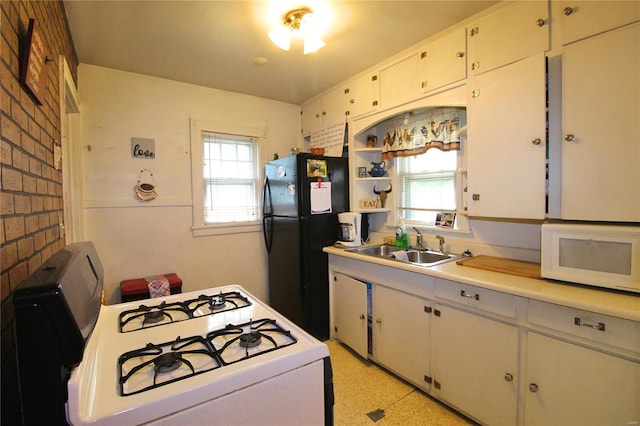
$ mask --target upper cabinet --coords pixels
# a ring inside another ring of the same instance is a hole
[[[640,222],[640,127],[638,120],[640,113],[640,22],[595,36],[564,46],[562,54],[562,104],[561,215],[561,219],[578,220]]]
[[[423,93],[428,93],[452,83],[466,79],[466,28],[460,28],[454,32],[432,41],[425,45],[420,51],[419,76]]]
[[[584,38],[640,20],[640,2],[636,1],[559,1],[553,5],[558,12],[559,16],[558,20],[560,27],[562,44],[565,45]]]
[[[379,81],[378,74],[368,73],[353,79],[348,82],[344,90],[346,97],[346,112],[347,118],[351,119],[367,113],[376,111],[379,101]]]
[[[344,88],[338,88],[326,93],[322,97],[314,99],[305,103],[301,106],[302,122],[302,134],[307,135],[315,128],[323,124],[327,124],[344,118],[346,113]]]
[[[545,55],[540,53],[531,57],[471,78],[467,88],[468,93],[467,110],[467,139],[468,207],[470,216],[530,219],[544,219],[545,209],[546,118],[545,113],[546,98],[545,85]]]
[[[469,43],[468,48],[469,54],[468,63],[471,74],[478,74],[527,57],[539,52],[543,52],[549,49],[549,18],[548,3],[544,1],[521,1],[513,4],[483,18],[468,26],[467,30]]]
[[[382,106],[388,108],[402,104],[419,98],[422,92],[420,85],[419,70],[420,57],[417,52],[385,68],[380,71],[380,95]]]

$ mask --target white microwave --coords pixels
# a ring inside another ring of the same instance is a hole
[[[625,226],[582,224],[554,224],[542,224],[541,239],[541,273],[543,277],[575,283],[640,293],[640,226]]]

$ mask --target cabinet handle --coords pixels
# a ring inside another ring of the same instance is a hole
[[[565,7],[563,10],[563,14],[566,16],[568,16],[572,14],[573,12],[573,8],[569,7]]]
[[[472,36],[472,37],[479,33],[479,27],[475,27],[470,30],[470,36]]]
[[[581,318],[577,317],[574,318],[574,323],[576,326],[580,326],[589,327],[602,332],[606,331],[606,327],[605,323],[599,322],[601,323],[595,324],[590,324],[582,322]]]
[[[477,300],[479,300],[479,294],[467,294],[463,289],[462,291],[461,289],[460,294],[462,297],[471,298]]]
[[[463,54],[465,53],[460,51],[456,53],[456,57],[461,58],[463,58],[465,54]]]
[[[379,324],[383,323],[382,322],[382,320],[380,319],[376,319],[376,323]]]
[[[573,134],[567,134],[564,136],[564,140],[570,142],[574,141],[575,139],[575,135]]]
[[[512,382],[513,380],[513,375],[510,373],[506,373],[504,376],[504,380],[508,382]]]
[[[540,138],[535,138],[532,140],[532,144],[538,146],[542,143]]]
[[[427,87],[428,83],[426,80],[421,82],[421,86],[423,89]]]
[[[471,68],[473,70],[479,69],[480,65],[479,61],[476,61],[472,63]]]
[[[538,390],[538,385],[534,383],[532,383],[529,385],[529,389],[532,393],[536,393]]]
[[[475,98],[479,96],[480,95],[480,91],[478,90],[473,90],[472,93],[472,98]]]
[[[536,25],[539,27],[541,27],[545,25],[546,21],[544,19],[540,18],[536,20]]]
[[[352,104],[356,101],[353,99],[351,99],[349,100],[350,104]]]
[[[362,314],[359,316],[360,320],[364,320],[365,318],[366,317]]]

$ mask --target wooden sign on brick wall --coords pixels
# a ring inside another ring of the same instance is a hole
[[[25,48],[22,56],[21,71],[21,82],[28,90],[38,104],[43,105],[46,94],[47,68],[47,63],[50,61],[46,55],[45,41],[42,32],[34,19],[30,19],[27,37],[25,41]]]

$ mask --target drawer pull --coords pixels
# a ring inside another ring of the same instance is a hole
[[[479,300],[479,294],[468,294],[463,290],[461,290],[460,294],[462,297],[471,298],[477,300]]]
[[[360,320],[364,320],[365,318],[365,317],[362,313],[359,317]]]
[[[510,373],[506,373],[504,377],[504,380],[508,382],[512,382],[514,378],[512,377],[514,376]]]
[[[583,326],[592,328],[596,330],[603,331],[604,333],[605,329],[605,323],[601,322],[597,324],[593,324],[583,323],[581,319],[582,318],[576,317],[574,319],[574,324],[578,326]]]

